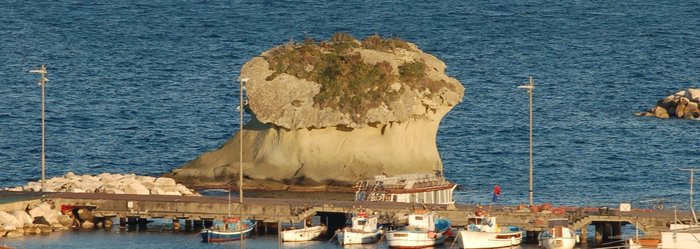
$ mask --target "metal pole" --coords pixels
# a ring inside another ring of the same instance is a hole
[[[44,64],[42,64],[40,69],[30,70],[31,73],[40,73],[41,77],[39,84],[41,87],[41,130],[42,134],[41,143],[41,192],[44,192],[45,186],[45,84],[48,80],[45,76],[47,72]]]
[[[239,99],[239,115],[240,119],[239,128],[239,149],[240,147],[239,154],[239,203],[243,204],[243,166],[242,162],[243,152],[243,108],[244,110],[243,101],[243,87],[246,82],[245,78],[240,80]]]
[[[689,185],[690,183],[689,200],[690,210],[692,213],[695,223],[696,224],[698,223],[696,215],[694,210],[693,195],[694,175],[695,169],[691,168],[689,169],[682,169],[680,170],[686,171],[690,171],[690,178]]]
[[[248,80],[249,79],[245,78],[239,80],[240,84],[239,89],[239,119],[240,117],[239,127],[239,180],[239,228],[241,231],[241,248],[245,248],[245,233],[243,233],[243,228],[242,226],[243,218],[242,214],[243,210],[243,166],[242,162],[243,152],[243,111],[244,107],[243,100],[243,89]]]
[[[529,84],[525,85],[518,86],[518,88],[526,89],[528,91],[529,99],[529,192],[529,202],[530,206],[533,206],[533,96],[534,84],[533,77],[529,75]]]
[[[530,206],[534,205],[533,204],[533,93],[534,85],[532,76],[529,76],[529,86],[532,87],[528,90],[529,94],[529,117],[530,121],[529,126],[529,198]]]

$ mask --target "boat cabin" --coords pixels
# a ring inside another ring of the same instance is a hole
[[[550,238],[548,237],[557,238],[575,238],[576,234],[572,230],[568,228],[569,224],[569,220],[565,218],[553,218],[548,220],[548,227],[550,227],[541,233],[540,237],[545,238]]]
[[[434,216],[433,214],[426,211],[422,212],[417,212],[409,215],[408,218],[408,225],[409,227],[421,229],[425,229],[429,231],[434,231],[435,229],[435,223]]]
[[[473,231],[492,232],[498,232],[500,229],[496,221],[496,217],[484,217],[478,216],[480,217],[468,217],[467,220],[467,230]]]
[[[352,226],[353,230],[358,230],[364,232],[372,232],[376,230],[377,228],[378,218],[375,216],[370,216],[365,213],[359,213],[351,219],[352,221]]]

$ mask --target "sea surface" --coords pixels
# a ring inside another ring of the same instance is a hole
[[[441,122],[437,143],[448,179],[462,186],[454,195],[458,203],[489,203],[494,184],[501,185],[500,204],[528,203],[528,94],[517,86],[527,82],[528,75],[534,76],[534,202],[557,205],[614,206],[627,201],[634,207],[649,208],[655,200],[664,200],[666,208],[688,209],[689,174],[681,168],[700,168],[700,121],[635,117],[633,112],[651,109],[659,99],[689,87],[700,87],[700,4],[694,1],[522,1],[516,0],[494,1],[202,1],[162,0],[97,1],[54,0],[34,2],[7,0],[0,4],[0,163],[0,188],[25,184],[40,179],[41,107],[39,76],[28,71],[46,63],[50,80],[46,86],[46,175],[51,178],[71,171],[77,174],[132,173],[157,176],[178,167],[202,153],[216,149],[238,130],[238,73],[244,62],[275,46],[309,37],[322,41],[337,32],[347,32],[359,39],[374,34],[408,40],[447,63],[447,73],[466,86],[465,98]],[[13,240],[13,245],[23,248],[55,248],[77,246],[108,248],[139,247],[200,247],[193,235],[112,233],[95,236],[81,232]],[[256,248],[277,247],[261,239],[249,241]]]

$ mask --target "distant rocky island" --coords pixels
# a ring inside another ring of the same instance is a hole
[[[351,186],[358,180],[382,174],[427,173],[442,172],[442,163],[436,144],[436,135],[441,119],[464,97],[464,87],[457,80],[445,74],[446,65],[436,57],[422,51],[414,44],[395,38],[383,38],[376,34],[359,40],[346,33],[337,33],[328,40],[317,42],[309,37],[302,42],[292,42],[273,48],[243,64],[240,77],[249,79],[246,88],[247,103],[246,112],[252,116],[247,124],[217,150],[206,153],[165,175],[189,186],[205,187],[237,184],[239,164],[240,135],[243,137],[243,166],[245,188],[268,190],[326,190]]]
[[[680,118],[685,119],[700,120],[700,110],[699,106],[700,102],[700,88],[689,88],[686,90],[681,91],[657,101],[656,106],[644,112],[638,112],[634,114],[637,116],[647,116],[665,119],[672,118]]]

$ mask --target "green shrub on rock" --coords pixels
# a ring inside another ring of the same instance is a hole
[[[368,110],[396,100],[404,88],[397,91],[391,88],[392,84],[400,81],[415,90],[423,91],[426,87],[432,93],[437,92],[441,87],[450,86],[446,82],[427,79],[426,66],[424,62],[410,62],[399,66],[399,72],[395,72],[390,62],[384,61],[373,64],[365,62],[360,54],[356,49],[367,49],[390,53],[394,53],[397,49],[412,50],[411,46],[405,41],[398,39],[383,39],[378,35],[371,35],[359,42],[350,35],[345,33],[335,33],[330,40],[317,43],[311,38],[306,38],[303,43],[290,43],[274,49],[265,55],[273,74],[269,75],[265,80],[272,80],[281,74],[287,74],[321,84],[320,92],[313,98],[315,107],[336,109],[349,114],[356,121],[361,121],[366,114]]]

